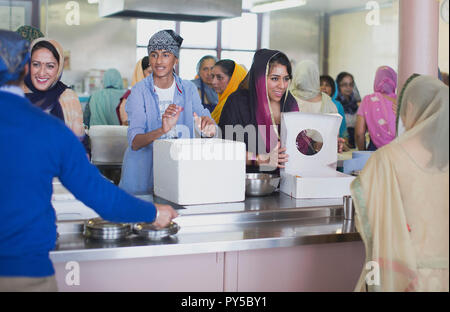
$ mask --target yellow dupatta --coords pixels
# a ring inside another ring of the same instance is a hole
[[[142,68],[142,62],[143,58],[141,58],[136,64],[134,69],[131,86],[133,86],[138,82],[144,79],[144,74]]]
[[[240,84],[247,74],[247,71],[239,64],[235,63],[235,68],[232,76],[224,92],[219,95],[219,100],[217,105],[211,115],[215,122],[218,124],[220,119],[221,114],[225,103],[227,99],[231,94],[237,90]]]

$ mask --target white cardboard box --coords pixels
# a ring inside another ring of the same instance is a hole
[[[289,160],[286,164],[286,168],[280,171],[281,178],[280,189],[282,192],[295,198],[331,198],[342,197],[346,195],[350,195],[350,185],[355,177],[336,171],[337,157],[337,142],[338,134],[341,118],[338,114],[315,114],[296,112],[282,113],[281,132],[281,139],[282,147],[286,147]],[[297,148],[296,144],[299,133],[307,129],[312,129],[319,132],[323,140],[323,145],[320,151],[314,155],[304,155]]]
[[[219,139],[197,139],[156,140],[153,145],[154,194],[160,197],[180,205],[188,205],[245,201],[245,170],[246,148],[245,143]]]

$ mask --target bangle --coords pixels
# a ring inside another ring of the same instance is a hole
[[[156,216],[154,220],[155,222],[158,218],[160,213],[158,209],[156,209]]]

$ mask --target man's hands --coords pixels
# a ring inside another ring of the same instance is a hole
[[[162,127],[161,127],[164,134],[168,133],[176,124],[179,118],[180,114],[183,110],[183,108],[174,104],[170,104],[162,116]]]
[[[194,111],[194,119],[195,127],[202,132],[205,136],[209,137],[213,137],[215,135],[216,131],[216,126],[214,122],[210,117],[206,116],[203,116],[199,117]]]
[[[168,226],[172,220],[178,216],[178,214],[170,205],[156,204],[157,203],[153,204],[156,206],[157,212],[157,217],[153,223],[157,228],[163,228]]]
[[[164,134],[168,133],[172,128],[176,125],[182,111],[183,111],[183,107],[178,106],[174,104],[170,104],[162,116],[162,126],[161,128]],[[206,116],[198,116],[194,111],[194,119],[195,127],[200,131],[207,137],[213,137],[216,132],[216,125],[214,121],[210,117]]]

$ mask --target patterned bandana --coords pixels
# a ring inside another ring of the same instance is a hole
[[[181,45],[183,41],[183,38],[177,34],[172,30],[163,30],[158,32],[151,37],[149,41],[148,47],[148,52],[149,56],[152,51],[165,50],[171,52],[177,58],[179,58],[179,50]]]
[[[4,30],[0,30],[0,87],[10,81],[18,80],[23,70],[25,65],[30,58],[29,51],[29,42],[25,40],[15,32],[8,31]]]

